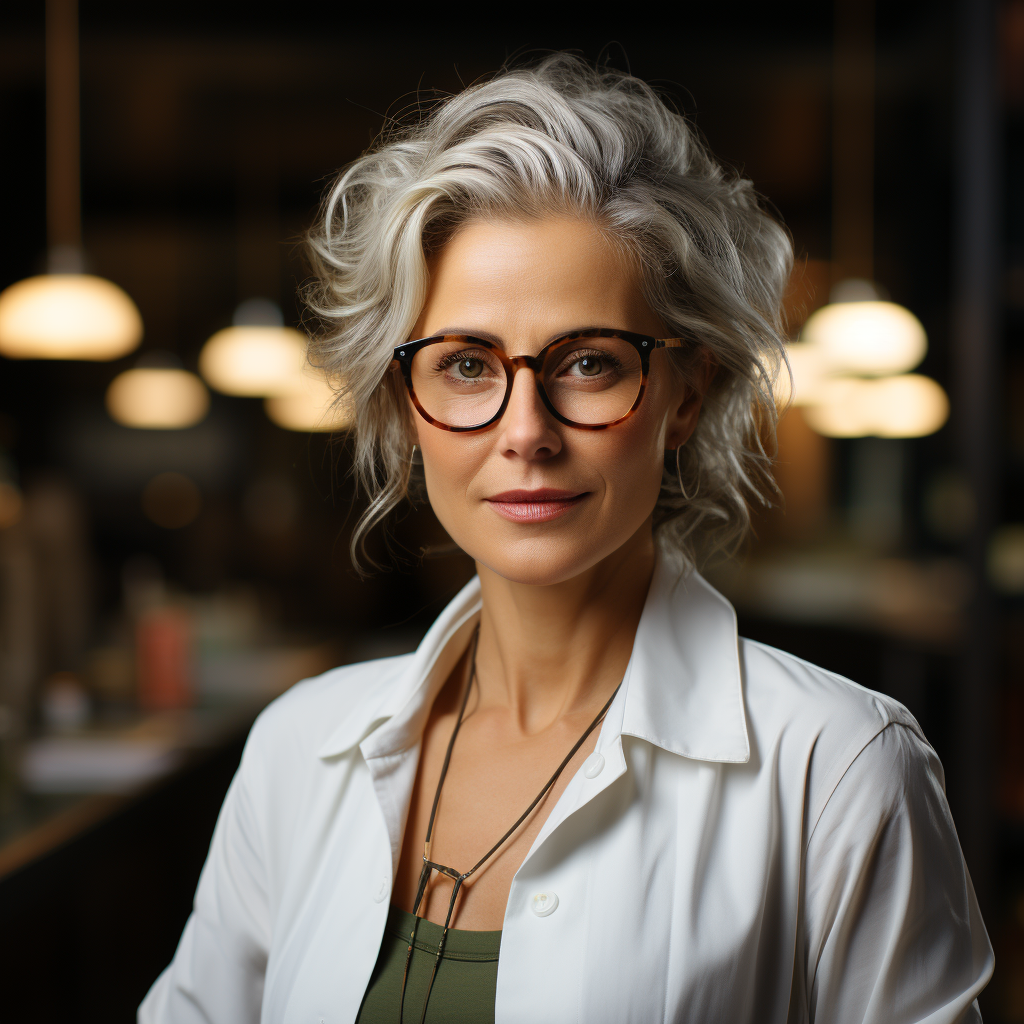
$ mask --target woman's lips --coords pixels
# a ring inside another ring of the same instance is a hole
[[[567,513],[584,499],[589,492],[577,492],[549,489],[540,489],[533,491],[520,490],[503,492],[486,500],[499,515],[511,521],[536,523],[552,520]]]

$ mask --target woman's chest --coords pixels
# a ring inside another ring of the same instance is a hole
[[[427,883],[416,913],[438,924],[445,923],[455,882],[443,871],[424,872],[424,850],[429,831],[431,860],[468,876],[461,885],[450,924],[461,929],[485,931],[502,929],[512,881],[572,777],[593,750],[597,735],[590,735],[573,755],[575,737],[564,734],[512,742],[466,723],[445,771],[445,758],[450,732],[443,722],[425,731],[405,828],[392,903],[412,913],[423,875]]]
[[[620,1021],[678,1020],[785,1021],[797,944],[799,820],[756,779],[736,779],[728,766],[708,765],[665,754],[639,741],[619,741],[602,750],[603,769],[591,778],[576,770],[509,881],[505,899],[496,1006],[496,1021]],[[284,870],[288,892],[274,923],[264,1011],[265,1021],[353,1021],[376,959],[392,894],[392,850],[404,837],[388,834],[403,799],[389,787],[404,784],[406,801],[411,801],[415,773],[393,763],[356,767],[333,804],[334,822],[320,832],[318,855],[306,842],[307,859]]]

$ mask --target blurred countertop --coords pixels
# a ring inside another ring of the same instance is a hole
[[[838,549],[782,552],[744,561],[721,562],[705,574],[739,611],[782,623],[858,628],[939,648],[955,646],[961,638],[964,609],[971,597],[972,583],[968,569],[959,559],[935,558],[927,560],[870,556],[861,552]]]
[[[97,726],[71,735],[42,737],[28,744],[22,760],[22,788],[8,797],[0,813],[0,879],[67,842],[148,793],[178,771],[247,731],[267,700],[252,698],[146,716],[118,726]]]
[[[337,665],[337,652],[329,646],[291,645],[229,651],[205,658],[198,667],[194,705],[188,708],[150,713],[130,712],[101,716],[80,729],[37,736],[23,744],[18,754],[18,785],[0,793],[0,880],[88,831],[134,802],[138,802],[186,769],[226,746],[243,739],[259,712],[273,699],[297,681]]]

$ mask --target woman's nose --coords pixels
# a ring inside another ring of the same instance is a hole
[[[561,450],[561,439],[556,429],[556,422],[546,408],[537,388],[534,372],[527,368],[520,368],[515,373],[507,407],[499,423],[499,443],[506,454],[514,454],[529,460],[549,458]]]

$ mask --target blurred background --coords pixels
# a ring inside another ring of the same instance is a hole
[[[681,4],[599,14],[525,5],[496,22],[485,10],[447,6],[420,20],[321,2],[277,8],[182,2],[160,10],[101,0],[49,0],[0,9],[0,115],[4,136],[0,317],[0,1015],[5,1021],[126,1020],[175,949],[217,813],[253,716],[288,685],[336,664],[409,650],[472,572],[426,507],[408,511],[370,546],[387,569],[361,580],[350,565],[347,543],[356,517],[343,410],[329,408],[330,389],[302,367],[299,287],[307,274],[300,242],[332,173],[368,147],[389,120],[495,70],[507,59],[563,48],[628,69],[659,87],[700,129],[717,155],[750,176],[793,232],[798,261],[787,302],[794,384],[779,430],[780,509],[758,514],[757,535],[737,560],[708,572],[738,608],[742,631],[899,698],[917,717],[943,760],[953,815],[997,952],[997,975],[983,1002],[986,1021],[1024,1022],[1024,0],[845,1],[751,6]]]

